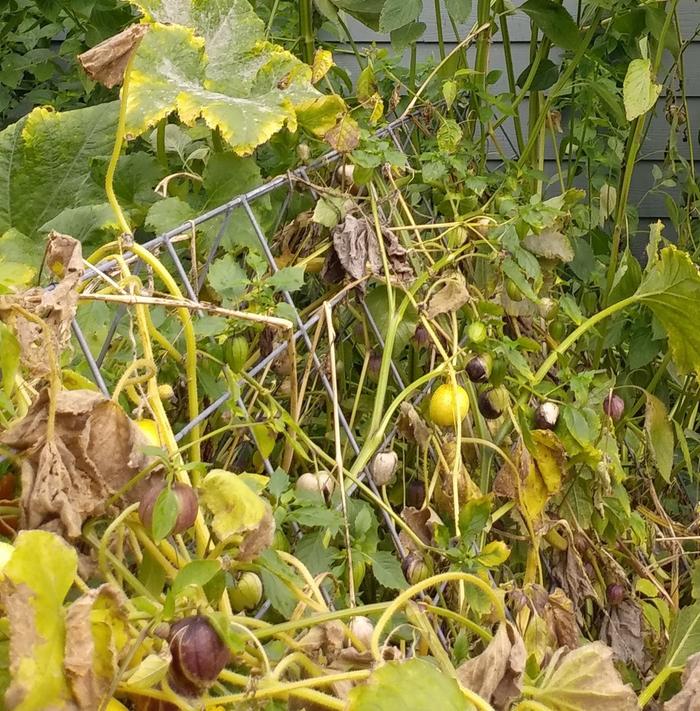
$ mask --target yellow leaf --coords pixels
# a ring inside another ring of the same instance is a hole
[[[533,443],[531,453],[534,457],[537,466],[545,485],[547,491],[550,495],[555,493],[560,489],[566,462],[566,451],[555,433],[550,430],[534,430],[530,433]]]
[[[216,469],[209,472],[202,483],[202,494],[201,501],[213,515],[212,528],[219,541],[228,540],[233,535],[242,534],[259,526],[265,516],[267,509],[266,502],[252,491],[250,487],[236,474],[220,469]]]
[[[316,50],[312,66],[312,83],[315,84],[323,78],[334,64],[332,54],[330,51],[320,48]]]

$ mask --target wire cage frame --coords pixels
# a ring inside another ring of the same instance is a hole
[[[314,189],[314,178],[326,174],[344,161],[343,154],[333,149],[314,162],[275,178],[208,211],[141,245],[145,249],[155,254],[167,255],[174,271],[172,275],[187,300],[194,321],[210,306],[200,298],[210,268],[220,250],[223,237],[232,217],[237,211],[247,220],[271,274],[275,274],[279,268],[264,229],[255,210],[256,202],[277,191],[286,192],[282,202],[282,216],[294,191],[306,191],[315,202],[319,196]],[[361,443],[353,430],[350,417],[338,399],[325,364],[319,356],[312,331],[347,299],[351,289],[345,286],[305,316],[293,294],[283,288],[280,295],[288,308],[293,326],[292,340],[308,355],[309,364],[327,397],[337,409],[340,428],[353,454],[360,453]],[[174,432],[176,441],[180,442],[194,429],[234,400],[240,412],[249,417],[243,395],[249,381],[267,372],[273,362],[287,350],[287,343],[281,342],[258,360],[238,381],[239,393],[227,388],[190,420]],[[73,321],[72,330],[79,349],[78,358],[83,358],[98,389],[107,397],[112,396],[102,369],[129,304],[119,303],[115,307],[104,339],[97,350],[83,330],[77,317]],[[418,148],[413,143],[414,130],[430,131],[430,114],[421,109],[393,120],[375,133],[375,137],[388,139],[409,161]],[[181,256],[182,249],[189,249],[197,229],[215,221],[221,220],[202,263],[188,273],[185,263],[189,255]],[[86,264],[87,269],[82,278],[84,291],[89,291],[91,285],[114,283],[111,275],[119,265],[108,259],[93,265]],[[383,508],[380,514],[399,560],[405,562],[407,554],[393,518]],[[360,309],[380,349],[384,348],[382,331],[365,300],[360,299]],[[272,475],[275,469],[250,426],[249,431],[250,440],[257,449],[267,474]],[[390,378],[400,391],[406,384],[393,357],[390,361]],[[380,492],[366,466],[357,477],[379,497]],[[143,271],[145,264],[127,250],[124,255],[135,275]],[[414,406],[420,403],[434,385],[432,380],[408,399]],[[398,430],[395,424],[387,433],[377,452],[390,448]],[[348,497],[356,491],[357,484],[351,482],[346,490]],[[257,612],[260,617],[266,612],[270,604],[267,600]],[[434,217],[429,202],[423,201],[428,217]],[[327,591],[321,587],[326,602],[332,607]]]

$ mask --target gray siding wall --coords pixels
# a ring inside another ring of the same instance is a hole
[[[650,129],[640,157],[642,162],[637,168],[629,202],[637,206],[643,225],[658,218],[665,219],[667,212],[662,195],[648,193],[653,183],[652,168],[655,162],[662,161],[671,128],[664,117],[663,94],[655,111]],[[691,131],[689,137],[693,144],[695,159],[700,158],[700,146],[698,142],[698,130],[700,126],[700,36],[685,50],[684,59]],[[530,27],[529,20],[524,13],[516,12],[508,17],[515,74],[519,75],[529,64],[529,47]],[[424,0],[424,9],[421,20],[428,27],[418,44],[418,55],[422,60],[431,56],[439,61],[438,34],[434,3],[429,0]],[[684,40],[694,37],[700,25],[700,4],[694,0],[681,0],[679,10],[681,29]],[[349,17],[348,26],[355,40],[361,48],[373,44],[391,51],[389,37],[371,30]],[[490,69],[505,69],[501,36],[498,32],[494,37],[490,55]],[[352,55],[336,53],[336,62],[354,74],[357,70],[357,63]],[[445,14],[443,33],[447,51],[454,48],[456,43],[453,29]],[[547,142],[547,171],[551,174],[556,172],[551,142]],[[677,141],[680,153],[685,157],[689,157],[689,144],[683,143],[680,134]],[[504,72],[494,88],[495,92],[507,90],[507,80]],[[577,0],[565,0],[564,4],[575,18]],[[459,28],[462,38],[477,19],[474,15],[469,22]],[[526,118],[527,108],[523,106],[522,117]],[[503,149],[507,150],[507,142],[503,140]]]

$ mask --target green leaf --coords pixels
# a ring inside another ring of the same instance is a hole
[[[423,35],[426,29],[426,24],[422,22],[411,22],[403,26],[391,31],[390,36],[392,47],[396,53],[402,52],[408,47],[416,43]]]
[[[654,462],[659,472],[667,482],[670,482],[673,464],[674,444],[674,436],[668,412],[663,402],[651,394],[646,393],[646,405],[644,427],[648,445]]]
[[[389,324],[388,296],[385,287],[379,285],[366,296],[366,303],[375,321],[383,339],[385,339]],[[394,350],[394,357],[398,356],[408,344],[415,330],[418,320],[418,315],[414,307],[410,306],[405,310],[403,318],[396,331]]]
[[[249,284],[249,280],[245,272],[236,259],[231,254],[227,254],[212,263],[208,274],[208,280],[210,285],[220,296],[235,300],[244,294]]]
[[[696,559],[693,568],[691,575],[692,589],[692,596],[695,601],[700,600],[700,559]]]
[[[462,538],[462,543],[466,545],[471,545],[476,539],[479,534],[486,528],[491,513],[492,503],[491,497],[485,496],[478,498],[473,498],[460,510],[459,517],[459,527]]]
[[[295,292],[302,288],[304,284],[304,267],[300,266],[285,267],[276,272],[267,280],[267,284],[275,288],[276,291],[280,291]]]
[[[418,19],[423,9],[423,4],[422,0],[386,0],[381,12],[379,24],[381,32],[390,32],[398,29]]]
[[[15,382],[15,377],[18,371],[20,363],[20,345],[15,335],[4,322],[0,322],[0,367],[3,392],[9,398],[14,390]]]
[[[147,212],[145,220],[145,227],[157,235],[160,235],[190,220],[196,216],[196,212],[189,204],[177,197],[169,197],[160,200],[152,205]]]
[[[112,103],[60,113],[44,108],[38,108],[17,123],[0,132],[0,234],[13,227],[31,238],[35,238],[39,228],[68,208],[78,207],[88,202],[99,202],[105,199],[102,187],[93,182],[90,167],[91,159],[109,155],[113,146],[119,102]]]
[[[627,121],[631,121],[645,114],[654,107],[659,97],[662,88],[660,84],[655,83],[652,68],[651,59],[635,59],[630,62],[623,84],[623,97]]]
[[[83,243],[105,241],[119,232],[119,226],[112,208],[107,202],[95,205],[86,205],[64,209],[61,213],[38,228],[38,232],[47,233],[52,230],[69,235]]]
[[[19,532],[15,542],[15,551],[3,571],[4,577],[2,596],[3,607],[9,619],[11,647],[11,684],[5,700],[13,699],[12,708],[23,711],[44,711],[48,708],[59,710],[74,708],[73,699],[64,672],[65,615],[63,603],[77,573],[77,552],[56,534],[37,530]]]
[[[681,609],[673,621],[668,648],[664,666],[669,667],[675,667],[684,665],[689,656],[697,653],[700,648],[700,602],[695,602],[694,604]]]
[[[445,0],[445,6],[449,15],[457,23],[465,23],[470,17],[472,10],[472,0]]]
[[[320,224],[331,229],[340,223],[344,218],[346,214],[348,202],[345,198],[334,196],[322,196],[318,201],[315,206],[312,218],[313,222]]]
[[[201,502],[213,514],[212,529],[219,541],[223,541],[236,534],[240,534],[258,527],[266,514],[267,508],[266,502],[259,496],[254,493],[239,475],[220,469],[214,469],[209,472],[202,482]]]
[[[613,654],[611,649],[601,642],[594,642],[565,653],[566,647],[555,653],[537,687],[529,690],[528,696],[553,711],[624,711],[638,711],[637,699],[631,687],[623,683],[613,663]]]
[[[700,330],[696,326],[693,318],[688,317],[700,310],[700,275],[687,253],[670,246],[662,250],[658,259],[647,272],[637,292],[640,300],[650,308],[668,334],[671,354],[680,372],[700,371]]]
[[[639,287],[642,275],[640,264],[628,249],[626,249],[619,263],[608,300],[608,304],[613,304],[632,295]]]
[[[174,528],[178,514],[178,499],[170,487],[166,487],[160,492],[153,508],[152,521],[152,534],[156,542],[160,541],[168,535]]]
[[[396,590],[404,590],[408,587],[399,562],[392,553],[385,551],[376,551],[371,555],[372,571],[377,581],[385,587]]]
[[[347,711],[405,711],[409,709],[438,709],[442,711],[473,711],[474,707],[463,695],[456,680],[452,677],[447,675],[430,662],[420,658],[414,658],[404,662],[389,662],[378,668],[370,675],[365,684],[354,687],[350,692]]]
[[[176,596],[186,588],[191,585],[204,587],[221,569],[221,563],[217,560],[193,560],[182,568],[178,573],[173,582],[171,589],[172,594]]]
[[[581,40],[581,34],[576,23],[566,9],[553,0],[527,0],[519,9],[526,13],[552,43],[565,49],[574,50],[578,48]]]
[[[324,96],[311,84],[312,69],[298,60],[293,54],[266,40],[264,24],[246,0],[233,0],[171,3],[160,0],[146,0],[132,3],[144,10],[153,22],[134,55],[127,109],[127,131],[133,135],[140,135],[172,112],[177,112],[183,123],[193,127],[200,118],[212,129],[218,129],[223,139],[240,155],[247,155],[286,126],[293,132],[299,123],[320,136],[332,128],[345,105],[338,95]]]
[[[455,153],[459,148],[463,138],[462,130],[458,123],[453,119],[447,118],[437,131],[437,141],[439,150],[444,153],[449,154]]]

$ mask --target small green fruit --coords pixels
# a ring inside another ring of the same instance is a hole
[[[224,357],[226,362],[233,373],[241,373],[249,356],[249,347],[247,339],[242,336],[237,336],[228,339],[224,346]]]
[[[510,279],[506,279],[506,292],[509,298],[513,301],[517,302],[522,300],[523,294],[519,287]]]
[[[476,321],[468,325],[467,334],[468,338],[472,343],[479,344],[485,341],[487,337],[487,329],[485,324],[481,321]]]
[[[263,588],[261,580],[254,572],[244,572],[238,579],[233,588],[229,588],[229,597],[232,608],[235,612],[240,612],[244,610],[251,610],[257,607],[262,600]]]
[[[361,558],[354,556],[353,564],[352,567],[353,583],[355,591],[359,589],[364,579],[366,572],[366,565],[365,561]]]

